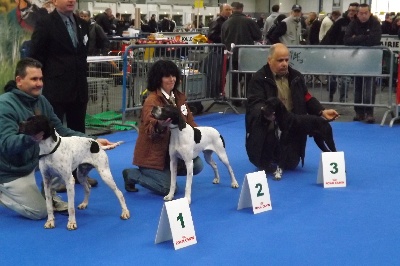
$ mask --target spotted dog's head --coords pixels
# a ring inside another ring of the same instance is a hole
[[[154,106],[151,113],[152,113],[153,117],[158,120],[165,120],[169,118],[172,120],[171,123],[172,125],[176,125],[180,128],[178,129],[181,130],[186,127],[186,123],[182,116],[180,111],[178,108],[171,105],[168,105],[164,107],[158,106]]]
[[[286,108],[280,99],[275,97],[271,97],[265,101],[265,105],[261,107],[261,112],[265,119],[269,120],[270,121],[274,121],[276,120],[276,116],[280,114],[283,114],[283,112],[287,112],[287,110]]]
[[[43,139],[48,139],[46,138],[52,137],[55,142],[57,138],[55,134],[55,130],[53,126],[46,116],[42,115],[34,115],[36,116],[29,117],[26,121],[22,121],[19,125],[19,133],[20,133],[32,136],[37,134],[43,131],[44,133]]]

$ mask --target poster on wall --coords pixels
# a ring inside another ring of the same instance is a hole
[[[34,29],[36,23],[40,17],[54,10],[54,5],[52,1],[36,0],[0,0],[0,29],[2,29],[2,36],[0,40],[0,93],[2,93],[4,84],[13,78],[13,73],[15,65],[20,57],[20,48],[25,41],[29,40]]]

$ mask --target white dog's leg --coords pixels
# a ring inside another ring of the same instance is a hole
[[[213,159],[212,156],[213,151],[209,150],[205,150],[204,152],[203,150],[204,157],[206,162],[213,168],[214,174],[213,184],[219,184],[220,182],[220,178],[218,170],[217,165]]]
[[[178,160],[175,156],[171,156],[170,154],[170,166],[171,178],[170,189],[169,194],[164,197],[164,200],[167,201],[171,201],[174,197],[175,190],[176,188],[177,170],[177,160]]]
[[[67,229],[69,230],[73,230],[77,229],[77,225],[76,220],[74,203],[75,193],[74,187],[75,183],[75,179],[71,173],[68,175],[66,174],[65,176],[69,176],[68,180],[65,180],[67,190],[68,202],[68,212],[69,216],[67,225]]]
[[[90,186],[87,180],[87,176],[89,172],[92,168],[92,166],[89,167],[81,165],[77,168],[76,175],[77,173],[77,179],[78,179],[80,184],[83,186],[84,190],[84,200],[78,205],[78,209],[86,209],[88,205],[90,193]]]
[[[46,206],[47,210],[48,218],[44,226],[44,228],[49,229],[51,229],[55,227],[55,220],[53,207],[53,203],[51,189],[50,187],[51,183],[51,178],[45,175],[45,173],[41,173],[43,178],[43,183],[45,196]]]
[[[122,209],[122,213],[120,217],[121,219],[125,220],[130,218],[130,213],[127,207],[124,197],[122,193],[118,188],[112,176],[110,169],[108,165],[103,165],[105,166],[99,166],[97,169],[102,179],[115,194],[117,197],[120,203]]]
[[[185,161],[185,162],[187,173],[187,177],[185,191],[185,198],[187,198],[189,204],[191,204],[191,190],[193,178],[193,160],[189,160]]]
[[[230,174],[231,178],[231,187],[234,188],[239,188],[239,185],[234,175],[233,169],[231,167],[229,163],[229,161],[225,150],[223,149],[224,150],[220,149],[222,150],[218,150],[218,152],[216,152],[219,158],[227,168]],[[223,148],[222,146],[221,148]]]

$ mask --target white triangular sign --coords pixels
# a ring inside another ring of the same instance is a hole
[[[192,245],[197,243],[197,239],[195,233],[192,217],[188,202],[186,198],[179,199],[167,202],[164,203],[160,218],[156,237],[155,244],[169,240],[172,238],[174,245],[175,250]]]
[[[253,207],[253,213],[255,214],[267,211],[272,210],[272,206],[270,198],[269,187],[267,181],[266,175],[264,171],[260,171],[258,172],[250,173],[245,176],[239,200],[238,206],[238,210],[249,207]]]
[[[345,165],[344,152],[323,152],[321,155],[321,159],[319,165],[317,180],[317,184],[323,184],[324,188],[339,187],[346,187],[347,184],[346,179],[346,169]]]

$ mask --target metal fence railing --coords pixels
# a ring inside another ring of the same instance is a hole
[[[384,108],[385,110],[381,123],[384,124],[388,114],[393,115],[394,98],[393,87],[393,53],[388,47],[365,47],[304,45],[302,46],[289,46],[291,66],[305,75],[311,93],[317,97],[322,104],[332,104],[352,107],[358,106]],[[246,94],[248,84],[253,74],[266,64],[270,46],[261,46],[257,45],[243,46],[237,45],[232,50],[235,60],[230,60],[229,75],[230,84],[226,94],[230,101],[243,101],[247,99]],[[364,88],[361,97],[361,101],[354,102],[355,90],[357,82],[362,83]],[[364,89],[369,86],[373,89],[369,91]],[[334,94],[338,91],[339,97]],[[384,58],[387,62],[384,66]]]
[[[161,59],[167,59],[175,62],[181,71],[182,75],[182,82],[180,86],[180,90],[185,93],[189,104],[203,101],[212,100],[219,97],[223,91],[221,91],[222,78],[221,71],[223,62],[224,46],[215,44],[140,44],[127,47],[123,57],[123,79],[122,77],[123,84],[122,88],[123,95],[121,111],[123,115],[123,121],[129,115],[142,108],[143,101],[146,96],[147,74],[153,63]]]

